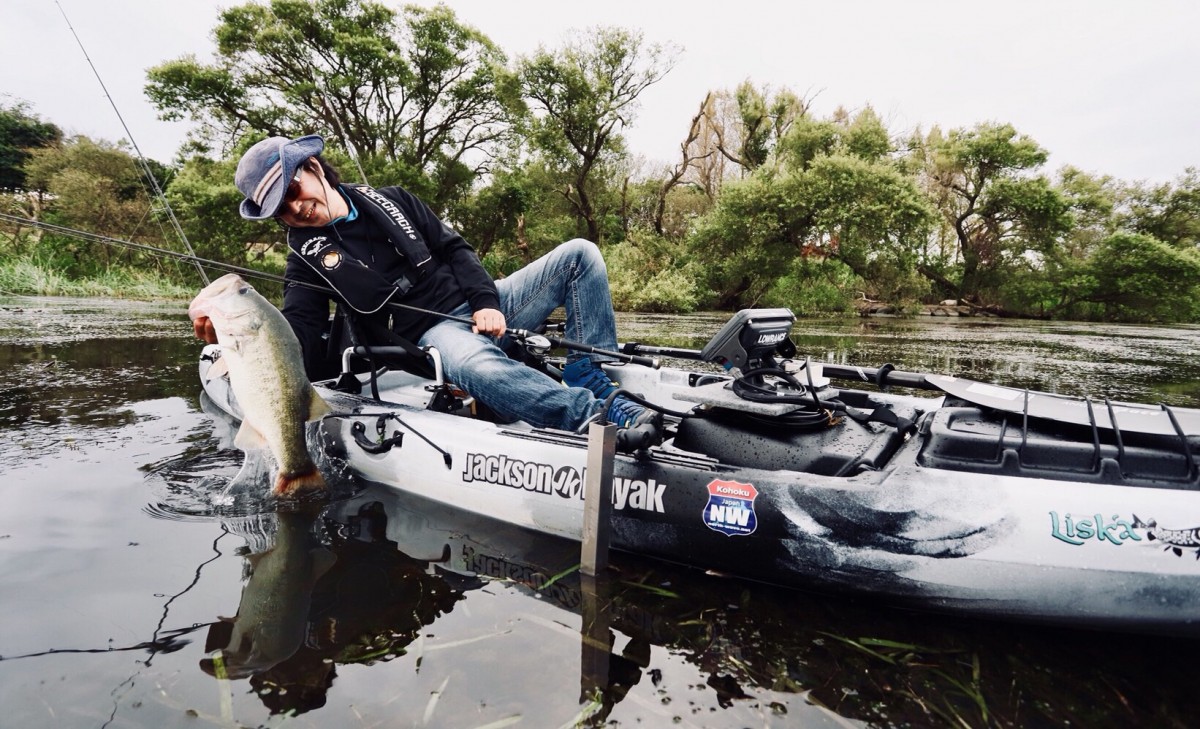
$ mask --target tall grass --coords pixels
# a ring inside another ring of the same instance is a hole
[[[196,294],[195,290],[165,278],[157,272],[113,266],[82,278],[69,278],[60,271],[29,255],[0,260],[0,293],[11,295],[120,298],[140,300],[187,300]]]

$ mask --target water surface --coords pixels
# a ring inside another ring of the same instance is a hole
[[[767,726],[1191,726],[1200,706],[1189,666],[1196,642],[949,619],[760,585],[616,554],[610,583],[592,586],[575,572],[578,547],[351,482],[330,505],[221,510],[212,499],[242,465],[241,453],[222,449],[230,433],[202,409],[194,365],[200,346],[191,336],[183,306],[81,300],[0,298],[0,702],[3,726],[108,727],[278,726],[354,727]],[[817,360],[941,372],[1059,392],[1200,407],[1200,331],[1193,327],[1145,327],[987,320],[797,321],[794,341]],[[620,316],[623,339],[699,349],[724,316]]]

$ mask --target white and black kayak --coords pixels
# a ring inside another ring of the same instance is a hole
[[[1200,410],[1071,398],[936,375],[818,364],[796,358],[788,334],[794,317],[786,309],[742,310],[700,352],[625,345],[625,353],[695,358],[696,368],[607,364],[612,379],[669,413],[663,443],[615,458],[611,544],[618,549],[749,579],[804,588],[864,594],[912,608],[1099,628],[1200,636]],[[538,532],[579,540],[582,532],[587,435],[490,420],[450,385],[394,368],[315,384],[335,413],[321,421],[321,443],[368,481]],[[235,418],[239,412],[224,378],[207,373],[220,348],[210,345],[201,359],[201,378],[208,399]],[[933,397],[891,393],[889,386],[932,391]],[[861,380],[863,389],[836,387],[845,380]]]

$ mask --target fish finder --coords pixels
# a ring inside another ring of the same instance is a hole
[[[792,312],[785,308],[742,309],[723,326],[701,351],[701,360],[719,364],[727,370],[737,368],[744,371],[773,364],[773,355],[777,352],[787,358],[795,354],[796,348],[789,338],[791,328],[795,318]]]

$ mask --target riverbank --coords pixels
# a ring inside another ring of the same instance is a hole
[[[945,301],[934,304],[918,304],[901,306],[880,302],[861,299],[855,302],[855,312],[861,317],[919,317],[923,316],[938,317],[972,317],[1041,320],[1048,320],[1048,317],[1038,317],[1009,311],[997,306],[981,306],[955,301]]]
[[[187,300],[196,294],[194,290],[167,278],[156,271],[114,266],[108,268],[92,276],[80,278],[72,277],[29,256],[0,261],[0,293],[8,295],[33,296],[93,297],[147,301],[166,300]]]

